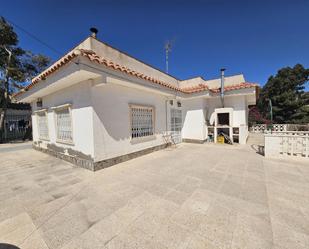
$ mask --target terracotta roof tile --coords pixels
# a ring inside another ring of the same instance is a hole
[[[254,87],[258,86],[258,84],[246,82],[243,82],[243,83],[232,85],[224,87],[224,91],[238,90],[241,89]],[[215,93],[219,93],[220,92],[220,88],[214,88],[210,90]]]
[[[32,80],[32,82],[21,91],[15,94],[14,96],[18,96],[23,92],[28,90],[41,81],[60,68],[68,63],[73,59],[79,55],[87,58],[91,61],[105,66],[118,71],[124,72],[132,76],[146,80],[156,84],[161,85],[172,90],[178,91],[187,94],[196,93],[204,91],[209,91],[213,93],[217,93],[220,92],[220,88],[211,89],[210,90],[206,84],[198,84],[200,85],[185,88],[181,88],[146,75],[115,63],[99,56],[92,50],[78,49],[70,53],[65,56],[53,65],[46,71],[44,71]],[[236,90],[246,88],[250,88],[258,85],[250,83],[245,82],[240,84],[225,87],[225,91]]]

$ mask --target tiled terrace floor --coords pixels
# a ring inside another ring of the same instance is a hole
[[[309,162],[275,160],[265,159],[248,146],[227,146],[180,144],[177,149],[171,148],[153,153],[94,173],[83,169],[73,167],[67,163],[21,145],[11,146],[0,146],[0,243],[12,244],[22,249],[105,249],[138,248],[149,249],[153,248],[190,249],[225,248],[292,249],[309,248]]]

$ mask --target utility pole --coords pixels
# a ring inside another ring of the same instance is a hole
[[[7,111],[9,95],[9,68],[11,60],[12,54],[12,52],[5,46],[2,47],[6,50],[7,54],[8,52],[8,57],[7,66],[5,71],[4,90],[4,102],[3,109],[1,113],[0,120],[0,143],[3,143],[5,139],[5,120]]]

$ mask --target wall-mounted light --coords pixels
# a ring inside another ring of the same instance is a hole
[[[37,107],[42,107],[43,106],[42,101],[42,99],[40,98],[38,98],[36,104]]]

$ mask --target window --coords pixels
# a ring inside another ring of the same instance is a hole
[[[63,106],[62,106],[54,108],[55,109],[56,129],[56,136],[58,141],[63,142],[71,143],[73,142],[72,129],[71,112],[70,105],[65,105]]]
[[[131,118],[131,139],[143,137],[150,136],[154,135],[154,108],[152,107],[140,106],[132,105],[130,106]]]
[[[36,113],[37,117],[38,131],[39,139],[49,139],[48,127],[48,123],[47,112],[45,111],[41,111]]]

